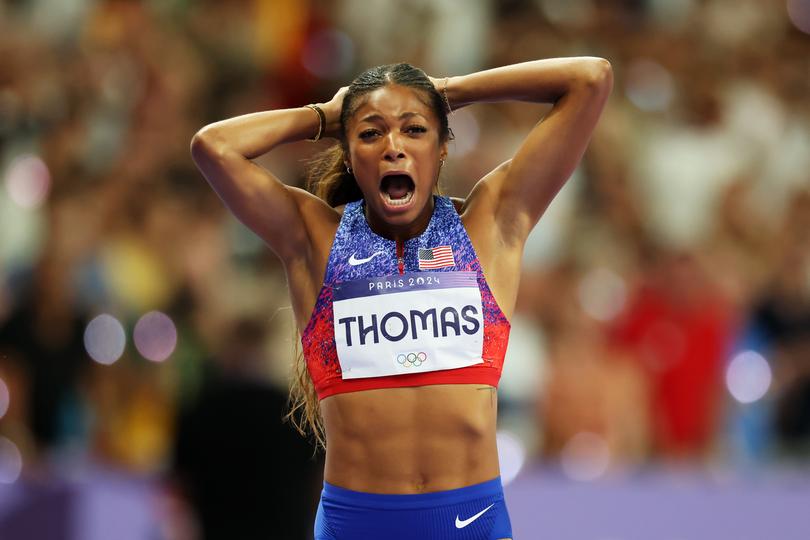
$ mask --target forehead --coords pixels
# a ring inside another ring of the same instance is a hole
[[[431,107],[426,103],[427,97],[423,92],[411,88],[398,85],[388,85],[377,89],[367,94],[355,112],[352,119],[355,122],[360,122],[369,115],[379,115],[388,120],[395,120],[405,113],[416,113],[430,120],[435,120],[435,116]]]

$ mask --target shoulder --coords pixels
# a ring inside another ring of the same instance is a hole
[[[329,206],[326,202],[310,192],[300,188],[288,186],[289,191],[295,200],[314,248],[318,252],[328,253],[331,246],[331,241],[335,235],[343,214],[343,206],[335,208]]]
[[[317,217],[322,217],[332,221],[336,215],[338,218],[343,215],[344,209],[347,205],[340,205],[336,207],[331,207],[327,202],[315,195],[304,189],[292,186],[286,186],[296,201],[303,214],[313,214]]]

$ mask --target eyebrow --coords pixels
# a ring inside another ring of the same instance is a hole
[[[370,122],[380,120],[385,120],[380,114],[375,113],[361,119],[360,122]],[[422,116],[421,114],[414,112],[407,111],[399,115],[398,119],[401,120],[415,116]]]

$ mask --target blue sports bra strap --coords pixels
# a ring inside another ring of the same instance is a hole
[[[345,205],[343,213],[331,247],[324,278],[324,284],[332,284],[336,281],[338,270],[337,260],[345,250],[347,243],[352,237],[354,231],[357,227],[357,216],[360,209],[362,200],[349,202]]]

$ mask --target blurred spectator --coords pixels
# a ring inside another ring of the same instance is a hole
[[[693,255],[683,254],[664,254],[654,262],[647,282],[633,293],[626,310],[616,322],[611,334],[613,346],[632,355],[650,380],[651,393],[653,448],[662,457],[691,458],[706,456],[714,440],[720,407],[724,361],[730,351],[735,321],[727,303],[697,264]]]
[[[753,330],[764,337],[766,353],[771,359],[776,373],[777,398],[774,424],[778,449],[793,457],[806,457],[810,448],[810,284],[810,201],[810,191],[800,191],[792,198],[775,241],[777,247],[776,264],[761,297],[757,301],[752,314]]]
[[[311,531],[319,494],[322,462],[314,456],[314,448],[287,423],[282,422],[286,404],[286,392],[263,382],[258,374],[264,360],[263,349],[266,323],[258,319],[240,319],[232,325],[228,338],[207,377],[197,400],[181,413],[178,423],[173,467],[181,492],[188,500],[197,516],[203,539],[304,539]]]
[[[49,233],[46,237],[40,257],[33,268],[24,270],[12,276],[12,306],[4,319],[0,320],[0,356],[3,364],[10,363],[10,369],[21,376],[22,384],[16,388],[24,391],[14,396],[23,410],[27,412],[26,424],[29,432],[18,434],[26,439],[18,440],[20,444],[33,455],[42,453],[45,459],[49,450],[63,447],[69,443],[83,440],[87,435],[77,385],[88,363],[83,341],[84,328],[89,321],[88,315],[76,296],[74,270],[77,257],[81,256],[81,241],[71,237],[67,221],[76,209],[74,195],[66,194],[52,201],[48,218]]]

